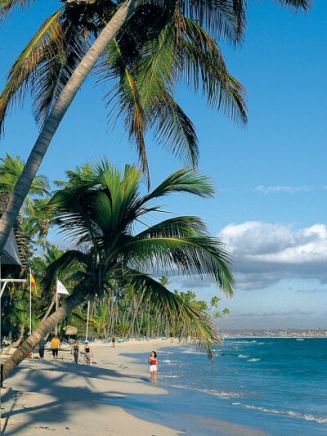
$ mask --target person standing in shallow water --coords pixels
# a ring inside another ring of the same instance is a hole
[[[149,369],[150,371],[151,381],[153,384],[157,384],[157,380],[158,364],[157,353],[154,351],[152,351],[150,355],[148,360],[149,362]]]
[[[87,365],[90,365],[91,361],[91,358],[93,355],[89,345],[88,341],[85,342],[84,350],[84,354],[85,360]]]

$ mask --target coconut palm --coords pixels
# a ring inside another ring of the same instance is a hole
[[[207,179],[192,170],[182,169],[172,174],[150,193],[142,196],[140,192],[141,173],[135,166],[126,166],[123,176],[106,161],[87,165],[68,172],[68,181],[63,189],[59,190],[50,201],[54,209],[55,221],[64,236],[75,248],[67,251],[47,268],[44,281],[47,287],[52,287],[57,276],[74,267],[75,288],[60,308],[46,319],[6,362],[4,371],[6,375],[25,357],[32,348],[76,307],[87,299],[102,298],[111,285],[112,280],[123,283],[127,280],[140,296],[145,289],[147,297],[157,306],[170,325],[183,322],[185,335],[192,337],[198,342],[207,345],[209,352],[211,343],[219,340],[208,316],[189,305],[154,278],[153,274],[163,271],[190,276],[198,276],[205,280],[212,280],[228,295],[232,294],[232,278],[229,266],[229,258],[220,242],[209,235],[203,222],[198,217],[184,216],[167,219],[151,226],[142,225],[150,214],[158,213],[161,209],[156,201],[171,193],[183,192],[203,197],[212,196],[214,191]]]
[[[46,287],[42,286],[42,278],[46,273],[47,269],[52,263],[58,259],[63,255],[64,251],[56,246],[48,243],[49,244],[45,244],[45,250],[42,254],[42,256],[37,256],[32,259],[32,269],[36,274],[36,278],[38,285],[42,290],[40,301],[40,306],[42,315],[42,319],[46,319],[52,311],[55,304],[56,298],[56,282],[50,287]],[[72,267],[67,272],[61,274],[61,280],[63,280],[68,290],[72,289],[75,283],[70,280],[72,275],[77,271]]]
[[[25,163],[19,156],[13,157],[7,153],[5,157],[0,158],[0,192],[6,192],[11,193],[14,189],[21,174],[24,168]],[[43,196],[49,193],[49,182],[47,177],[40,175],[41,176],[36,176],[33,180],[29,190],[29,194],[39,196]],[[27,204],[31,204],[31,199],[27,196],[26,198]]]
[[[18,300],[16,296],[16,298],[13,302],[10,312],[9,317],[10,315],[10,320],[11,326],[17,327],[18,331],[18,337],[16,341],[15,341],[8,347],[4,350],[4,354],[8,354],[10,351],[12,349],[19,346],[23,339],[26,331],[29,327],[30,323],[29,312],[29,304],[27,300],[24,300],[22,294]],[[32,328],[36,327],[37,321],[34,313],[32,316]]]
[[[6,87],[0,102],[0,112],[3,117],[14,95],[21,94],[23,89],[36,82],[36,99],[37,117],[41,119],[46,116],[39,136],[31,152],[26,165],[5,212],[0,221],[0,252],[1,252],[21,206],[51,141],[62,119],[86,77],[111,42],[119,55],[121,49],[119,36],[124,34],[124,26],[129,25],[129,20],[139,13],[139,19],[134,21],[140,27],[133,27],[130,36],[138,35],[142,29],[144,13],[144,8],[159,7],[163,8],[160,15],[156,9],[151,18],[165,16],[166,10],[182,12],[180,16],[187,15],[195,24],[184,22],[182,26],[187,34],[186,42],[188,55],[186,63],[196,78],[200,76],[205,84],[209,73],[216,70],[213,54],[220,55],[219,50],[212,50],[211,41],[209,47],[204,32],[199,31],[199,26],[205,25],[208,29],[235,41],[241,38],[244,25],[245,0],[198,0],[194,1],[128,0],[114,2],[102,0],[66,0],[64,9],[58,11],[47,20],[13,67],[10,75],[14,78],[12,86]],[[124,113],[127,122],[130,126],[129,134],[135,136],[144,170],[147,171],[147,165],[143,131],[154,121],[148,117],[152,110],[143,111],[140,92],[124,60],[120,65],[120,72],[124,86],[129,91],[122,94],[127,98],[122,101],[120,111]],[[168,87],[160,94],[167,94],[159,99],[143,99],[143,103],[154,104],[156,109],[153,113],[157,121],[157,126],[166,138],[171,139],[181,131],[179,124],[185,127],[184,135],[188,145],[193,145],[191,156],[193,160],[197,157],[195,151],[193,126],[173,98]],[[214,85],[209,81],[203,88],[209,88],[209,101],[217,101],[219,105],[224,104],[227,97],[227,108],[232,100],[232,107],[242,107],[242,89],[234,78],[227,75],[227,92],[220,92],[226,86],[216,86],[217,79],[213,81]],[[16,5],[29,5],[29,0],[2,0],[0,4],[0,15],[4,16]],[[172,43],[165,37],[170,29],[165,24],[166,30],[155,43],[160,52],[171,49]],[[307,9],[311,0],[278,0],[283,4]],[[202,66],[201,57],[193,58],[199,54],[198,48],[204,45],[199,52],[205,53],[208,48],[211,54],[204,70]],[[188,40],[191,35],[198,38],[197,51]],[[88,49],[87,42],[90,34],[96,35],[96,39]],[[181,150],[180,144],[172,144],[178,154]],[[162,87],[162,81],[157,79],[155,85]],[[39,70],[40,74],[36,74],[36,66],[41,66]],[[219,68],[220,79],[224,68]],[[22,72],[23,78],[15,77]],[[143,80],[143,86],[149,88]],[[199,87],[199,82],[195,81],[195,85]],[[150,91],[154,96],[157,91]],[[164,63],[158,65],[165,68]]]
[[[47,240],[47,236],[49,231],[52,215],[52,209],[48,206],[49,198],[42,198],[40,199],[35,199],[31,202],[29,204],[26,209],[27,220],[30,226],[31,234],[36,237],[35,244],[41,246],[44,251],[50,243]]]
[[[97,304],[96,309],[95,307],[94,313],[91,314],[89,318],[89,324],[96,332],[99,337],[108,337],[108,327],[110,314],[108,305],[104,301]],[[84,325],[88,318],[83,314],[79,312],[74,312],[74,317],[78,319],[83,321]]]

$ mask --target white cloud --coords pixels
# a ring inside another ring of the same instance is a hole
[[[295,194],[301,192],[310,192],[323,191],[327,190],[327,186],[309,186],[305,185],[301,186],[292,186],[284,185],[270,186],[260,185],[255,188],[255,192],[260,192],[266,194],[282,193],[289,194]]]
[[[321,282],[327,282],[327,226],[319,223],[296,231],[290,226],[266,223],[258,221],[251,221],[238,224],[231,224],[227,226],[220,232],[219,236],[226,245],[233,258],[233,267],[238,288],[251,289],[265,288],[284,279],[317,279]]]

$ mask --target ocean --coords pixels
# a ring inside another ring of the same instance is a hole
[[[196,436],[217,435],[252,434],[247,428],[259,430],[256,434],[281,435],[327,435],[327,338],[307,338],[303,339],[283,338],[243,338],[225,340],[224,345],[215,348],[214,353],[215,357],[213,365],[208,361],[207,357],[193,346],[184,345],[180,347],[160,350],[158,354],[160,368],[159,377],[159,386],[168,389],[169,395],[150,400],[153,415],[148,417],[181,430],[187,434]],[[235,424],[234,430],[224,428],[220,420],[231,422]]]

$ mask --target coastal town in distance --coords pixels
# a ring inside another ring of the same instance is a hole
[[[224,329],[219,332],[223,338],[246,338],[251,337],[258,338],[267,337],[271,337],[278,338],[276,337],[285,338],[322,338],[327,337],[327,329],[312,329],[308,330],[294,329],[248,329],[240,329]]]

